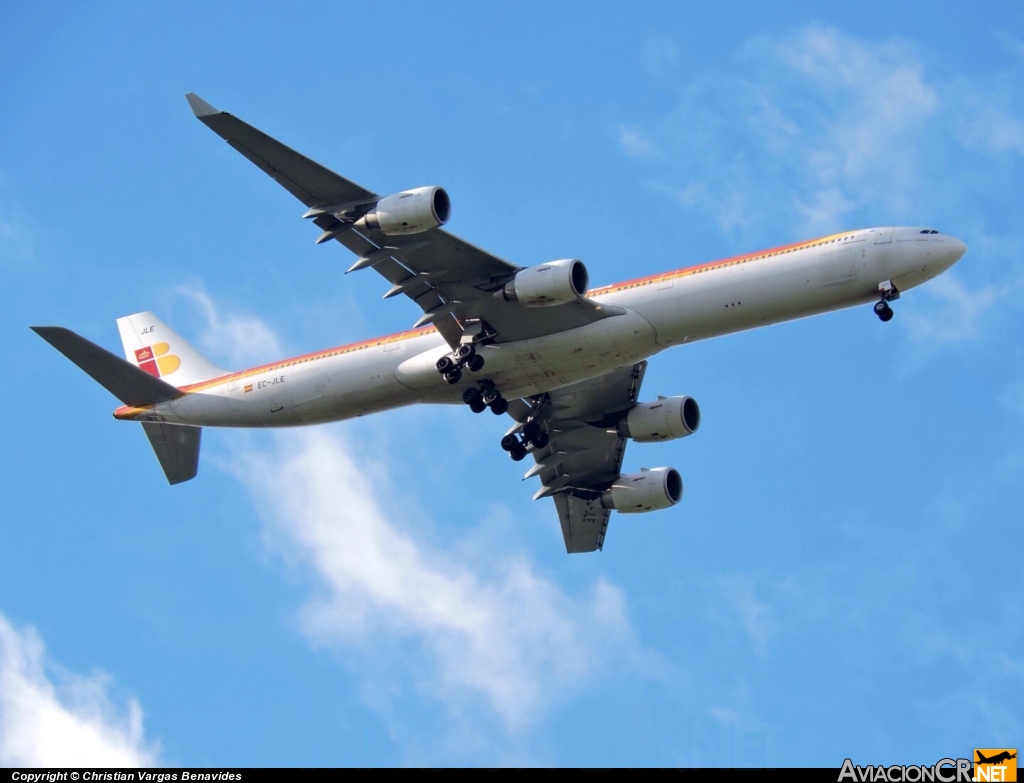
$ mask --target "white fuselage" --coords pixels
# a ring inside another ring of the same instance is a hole
[[[626,312],[574,329],[526,340],[480,347],[486,363],[479,374],[465,373],[460,384],[448,385],[435,368],[436,360],[451,350],[437,331],[428,327],[276,362],[185,387],[185,396],[145,408],[121,408],[114,414],[119,418],[208,426],[247,427],[288,426],[344,419],[415,403],[459,403],[465,388],[487,378],[509,399],[547,392],[643,360],[671,346],[878,300],[878,284],[889,279],[903,292],[945,271],[963,255],[966,246],[952,237],[915,228],[879,228],[849,232],[687,268],[589,291],[588,296],[603,304],[615,304]]]

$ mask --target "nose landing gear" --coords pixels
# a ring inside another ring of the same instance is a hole
[[[893,318],[894,312],[888,303],[900,298],[900,293],[891,280],[886,280],[878,285],[878,292],[880,299],[874,306],[874,312],[882,322],[888,322]]]

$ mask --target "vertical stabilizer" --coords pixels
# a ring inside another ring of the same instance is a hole
[[[150,374],[175,386],[180,387],[226,374],[224,370],[213,365],[152,313],[144,312],[117,319],[117,324],[127,360]]]

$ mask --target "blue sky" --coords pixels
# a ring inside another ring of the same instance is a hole
[[[278,765],[504,764],[607,765],[922,763],[980,748],[1022,744],[1024,590],[1019,578],[1024,467],[1024,353],[1021,348],[1024,9],[1012,3],[804,6],[643,4],[626,15],[620,2],[552,8],[547,4],[391,4],[386,11],[336,3],[276,8],[252,4],[6,5],[0,13],[0,336],[6,370],[0,605],[0,763],[122,763]],[[117,351],[116,316],[152,309],[221,365],[237,366],[407,328],[419,314],[404,300],[379,301],[386,285],[371,273],[343,276],[349,261],[341,247],[316,246],[300,205],[193,118],[182,95],[191,90],[378,193],[440,183],[453,197],[452,231],[520,265],[569,256],[585,259],[595,285],[850,228],[890,224],[933,225],[971,247],[952,272],[901,299],[886,326],[865,307],[675,349],[651,362],[643,396],[693,394],[703,406],[703,428],[693,439],[627,449],[626,468],[673,464],[684,476],[687,497],[675,509],[636,518],[614,517],[602,555],[566,557],[554,510],[496,445],[505,425],[460,408],[411,408],[356,421],[278,434],[206,430],[199,478],[168,488],[141,430],[109,418],[116,401],[29,331],[28,324],[63,324]]]

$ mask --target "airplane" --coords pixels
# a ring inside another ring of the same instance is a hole
[[[976,763],[992,764],[997,765],[1005,761],[1015,759],[1017,754],[1015,752],[1003,751],[990,758],[986,758],[979,750],[975,751],[977,758]]]
[[[533,497],[554,499],[568,553],[602,550],[611,513],[643,513],[675,506],[684,495],[680,472],[668,466],[622,473],[626,441],[657,442],[690,436],[700,427],[700,407],[690,395],[639,399],[648,359],[669,348],[735,332],[868,303],[883,323],[893,318],[892,301],[950,268],[966,253],[966,244],[933,228],[892,226],[852,230],[590,289],[586,265],[578,259],[560,259],[530,267],[514,265],[442,229],[451,216],[451,199],[441,186],[421,187],[382,197],[338,175],[191,92],[185,96],[195,116],[306,206],[304,217],[321,229],[315,243],[338,242],[358,257],[348,271],[372,269],[390,283],[383,299],[404,295],[423,312],[408,330],[237,371],[225,371],[210,363],[152,313],[144,312],[117,319],[125,360],[63,327],[31,327],[124,403],[113,413],[117,420],[141,422],[171,485],[196,476],[202,427],[280,427],[342,420],[418,403],[463,404],[475,413],[508,414],[515,421],[499,443],[514,461],[534,460],[524,478],[538,477],[541,487]]]

